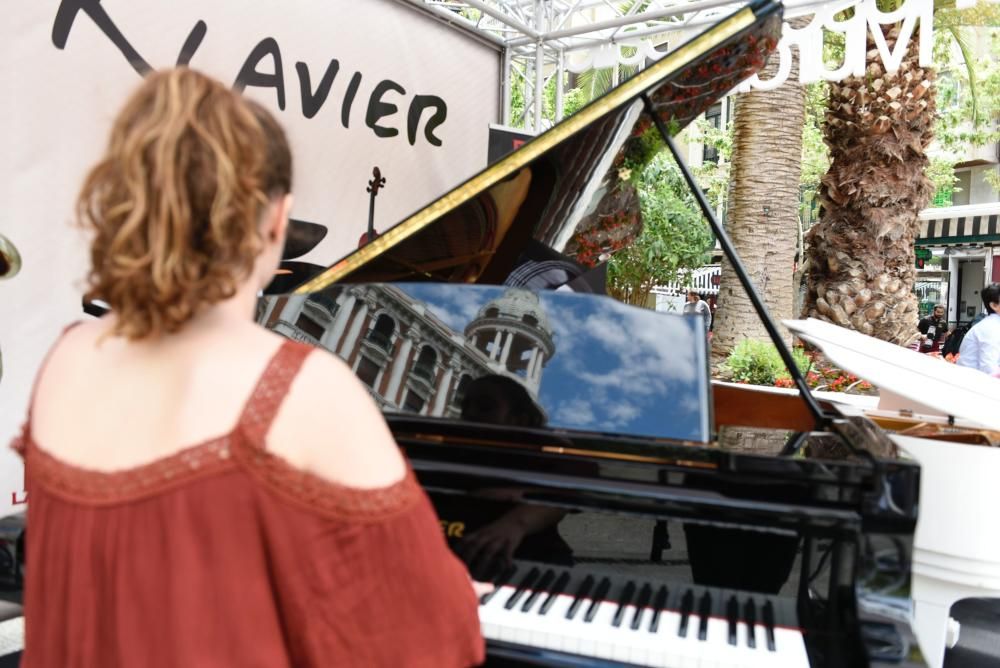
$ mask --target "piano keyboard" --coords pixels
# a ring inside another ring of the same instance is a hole
[[[641,577],[576,573],[539,564],[519,562],[495,579],[496,589],[481,598],[479,612],[482,631],[487,640],[634,665],[676,668],[725,668],[734,667],[789,668],[810,666],[801,631],[797,627],[793,601],[764,595],[715,588],[647,582]]]

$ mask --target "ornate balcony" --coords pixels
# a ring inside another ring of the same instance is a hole
[[[417,363],[412,367],[411,372],[412,376],[429,384],[432,384],[435,378],[435,367],[431,364],[423,364]]]
[[[384,351],[391,352],[392,346],[392,340],[390,336],[376,330],[371,330],[367,336],[367,340]]]

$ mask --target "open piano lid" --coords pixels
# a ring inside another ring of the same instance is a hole
[[[923,407],[929,407],[941,414],[971,421],[991,430],[1000,430],[1000,381],[976,370],[962,367],[816,319],[803,320],[785,320],[784,325],[797,336],[821,349],[828,358],[840,367],[872,383],[882,390],[886,390],[914,403],[916,412]]]
[[[632,160],[660,140],[650,115],[645,110],[643,96],[674,135],[739,83],[759,70],[776,46],[781,26],[779,3],[757,0],[705,31],[568,118],[441,197],[296,288],[296,294],[309,294],[333,283],[374,283],[423,281],[502,284],[534,288],[555,288],[579,278],[636,238],[642,229],[638,195],[629,179]]]

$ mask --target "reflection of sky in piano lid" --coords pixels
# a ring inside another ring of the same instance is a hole
[[[539,399],[548,417],[548,426],[585,430],[696,440],[706,439],[707,417],[699,413],[708,411],[707,392],[708,384],[702,324],[699,320],[627,306],[608,298],[562,292],[538,292],[545,312],[554,329],[555,355],[543,368]],[[428,305],[428,309],[459,334],[476,317],[478,310],[488,302],[503,295],[504,287],[419,284],[406,284],[403,291]]]

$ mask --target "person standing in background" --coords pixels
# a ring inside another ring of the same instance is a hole
[[[996,375],[1000,370],[1000,283],[993,283],[982,290],[981,294],[987,314],[985,318],[970,329],[963,339],[959,352],[958,365],[973,368],[991,375]]]
[[[686,301],[682,311],[686,315],[697,315],[704,318],[705,329],[707,334],[711,326],[712,322],[711,307],[701,298],[700,294],[692,290],[687,292]]]
[[[942,304],[934,305],[931,315],[919,320],[918,327],[920,334],[919,352],[930,353],[939,352],[950,333],[947,328],[947,323],[944,318],[945,308]]]

